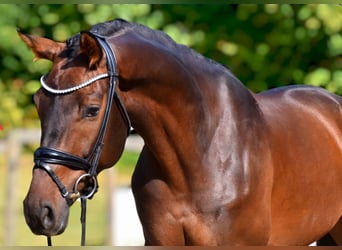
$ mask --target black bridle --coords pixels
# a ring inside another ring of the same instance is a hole
[[[107,58],[107,67],[108,73],[106,77],[110,77],[110,83],[104,117],[95,143],[87,158],[84,159],[66,152],[61,151],[53,148],[45,147],[39,147],[34,154],[34,160],[35,164],[34,169],[41,169],[45,170],[55,183],[68,204],[71,205],[76,199],[80,198],[82,210],[81,215],[82,232],[81,241],[82,247],[85,243],[85,238],[86,232],[85,228],[86,220],[86,200],[92,197],[96,192],[98,187],[97,180],[97,167],[101,154],[104,143],[104,139],[110,116],[111,107],[114,100],[122,116],[127,125],[127,136],[130,134],[131,124],[128,114],[124,106],[116,92],[117,79],[118,75],[117,71],[115,54],[113,53],[112,49],[104,37],[93,32],[92,34],[94,35],[105,53]],[[54,164],[62,165],[72,169],[85,171],[86,173],[80,176],[75,182],[73,191],[69,192],[49,165]],[[82,192],[77,189],[81,181],[86,181],[89,186]],[[48,245],[51,246],[51,239],[48,235]],[[78,90],[76,88],[70,92]]]

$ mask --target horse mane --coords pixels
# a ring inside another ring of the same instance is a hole
[[[148,40],[151,40],[155,42],[161,43],[162,45],[171,49],[176,49],[177,45],[173,39],[163,32],[158,30],[153,30],[143,25],[126,21],[122,19],[114,19],[114,20],[94,25],[90,30],[92,32],[97,33],[103,36],[110,36],[119,35],[123,34],[127,32],[133,32],[138,34]]]
[[[170,36],[163,32],[159,30],[154,30],[140,24],[129,22],[125,20],[119,18],[106,22],[100,23],[95,25],[90,28],[90,32],[98,34],[105,37],[115,36],[124,34],[127,32],[133,32],[138,34],[143,37],[147,40],[155,42],[160,44],[184,62],[184,64],[187,64],[186,58],[190,57],[199,61],[208,63],[212,66],[213,65],[219,66],[220,70],[229,71],[228,68],[223,65],[203,56],[197,52],[190,48],[184,45],[176,43]],[[67,47],[69,52],[69,56],[73,57],[73,53],[77,53],[79,46],[79,34],[67,39]]]

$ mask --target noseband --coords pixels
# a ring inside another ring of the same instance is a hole
[[[77,198],[80,198],[82,209],[81,215],[82,231],[81,245],[85,245],[85,226],[86,200],[90,198],[94,195],[98,188],[97,181],[97,167],[104,143],[104,139],[110,116],[111,107],[114,100],[119,109],[122,117],[128,126],[127,135],[129,135],[131,127],[131,123],[127,112],[119,97],[115,91],[118,76],[117,71],[115,54],[113,52],[110,46],[104,37],[96,33],[92,33],[96,38],[106,55],[107,59],[107,67],[108,73],[102,74],[88,80],[74,87],[62,90],[50,88],[44,81],[44,75],[41,79],[41,83],[43,88],[50,93],[57,95],[65,95],[76,91],[89,85],[102,78],[110,77],[110,82],[104,117],[95,143],[87,158],[84,159],[74,155],[53,148],[45,147],[41,147],[36,150],[34,154],[35,169],[39,168],[45,170],[55,183],[63,196],[66,200],[70,206]],[[69,192],[49,165],[51,164],[62,165],[74,170],[81,170],[86,172],[77,179],[74,185],[73,191]],[[79,183],[84,180],[92,185],[87,188],[86,192],[80,192],[78,189]],[[51,239],[48,235],[48,245],[51,245]]]

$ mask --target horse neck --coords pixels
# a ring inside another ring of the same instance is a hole
[[[167,75],[153,76],[152,78],[162,79],[160,81],[148,80],[144,80],[139,83],[135,82],[136,86],[128,91],[122,93],[125,105],[126,106],[134,128],[143,137],[147,147],[157,155],[170,159],[162,161],[164,162],[175,162],[175,154],[165,154],[165,152],[173,152],[180,156],[185,152],[193,152],[190,148],[199,144],[194,140],[196,130],[201,129],[203,120],[206,120],[207,112],[207,108],[202,96],[203,94],[197,86],[193,79],[186,74],[181,70],[177,70]],[[170,67],[164,69],[160,69],[159,74],[169,71]],[[181,156],[177,161],[184,159]],[[151,68],[155,67],[151,64]],[[174,165],[181,165],[179,163]]]
[[[132,125],[144,139],[146,146],[153,154],[169,180],[181,186],[186,182],[180,180],[184,177],[197,172],[193,170],[208,164],[214,153],[211,148],[212,141],[217,139],[221,132],[217,128],[223,129],[223,125],[228,130],[232,127],[236,128],[237,124],[229,119],[248,111],[248,106],[255,104],[255,100],[246,88],[227,72],[218,73],[217,64],[211,66],[216,68],[212,70],[202,66],[185,65],[175,57],[169,54],[164,50],[159,50],[146,45],[142,48],[135,48],[131,42],[129,53],[133,53],[130,59],[121,59],[122,65],[127,67],[122,67],[120,75],[120,93],[132,121]],[[228,143],[231,138],[221,138]],[[182,178],[176,173],[185,173]],[[227,132],[222,132],[223,136],[227,136]],[[120,58],[117,64],[120,68]],[[239,131],[242,135],[245,131]]]

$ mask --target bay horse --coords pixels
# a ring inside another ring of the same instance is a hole
[[[143,229],[146,245],[306,245],[329,234],[338,242],[340,218],[342,210],[342,98],[321,88],[305,86],[290,86],[278,88],[256,94],[249,90],[224,66],[204,57],[188,47],[178,44],[161,31],[152,30],[142,25],[117,19],[95,25],[89,30],[71,37],[64,43],[19,32],[21,38],[35,54],[36,59],[43,58],[54,62],[51,71],[41,79],[42,88],[37,91],[34,98],[41,122],[42,135],[40,148],[35,152],[35,166],[30,187],[24,202],[24,212],[27,223],[34,233],[52,236],[63,232],[67,224],[69,207],[82,191],[88,196],[87,188],[94,190],[95,180],[80,177],[91,169],[92,177],[115,163],[122,153],[130,125],[143,137],[145,143],[132,177],[132,188],[138,213]]]

